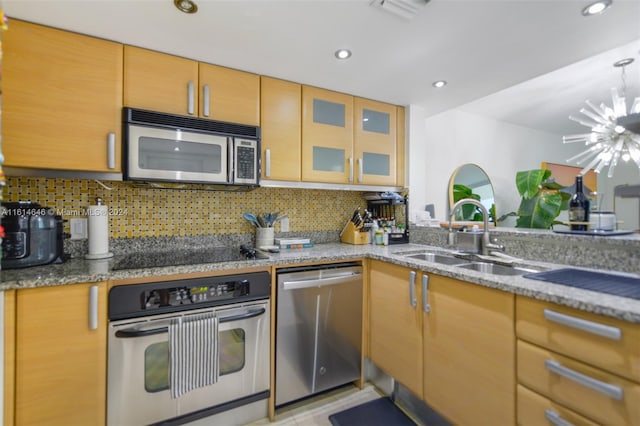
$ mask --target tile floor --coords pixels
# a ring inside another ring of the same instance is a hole
[[[310,398],[298,403],[294,403],[277,410],[275,422],[271,423],[268,419],[262,419],[251,423],[246,426],[331,426],[328,416],[333,414],[383,396],[374,386],[369,384],[361,390],[354,386],[343,387],[318,396]]]

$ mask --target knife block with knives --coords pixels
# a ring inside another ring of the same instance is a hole
[[[351,218],[340,233],[340,238],[341,242],[350,244],[359,245],[370,244],[370,236],[369,231],[371,227],[370,217],[367,211],[364,218],[360,215],[360,210],[358,207]]]

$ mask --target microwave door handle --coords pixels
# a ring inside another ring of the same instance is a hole
[[[228,160],[228,183],[235,183],[235,169],[234,171],[235,162],[234,160],[236,155],[235,151],[235,147],[234,138],[230,137],[226,139],[230,154],[227,156]]]
[[[149,336],[159,334],[168,333],[168,327],[162,327],[158,328],[145,330],[141,330],[130,328],[116,331],[115,336],[121,338],[129,338]]]

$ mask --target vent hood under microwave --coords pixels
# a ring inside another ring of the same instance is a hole
[[[169,183],[166,187],[171,188],[171,184],[182,183],[206,184],[212,186],[210,189],[228,190],[250,190],[258,187],[261,171],[260,127],[162,113],[130,108],[123,108],[124,168],[124,179],[152,184]]]

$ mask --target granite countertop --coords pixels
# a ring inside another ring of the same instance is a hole
[[[425,251],[442,252],[452,252],[441,247],[417,244],[403,244],[387,246],[363,245],[353,245],[337,243],[318,244],[311,248],[284,250],[276,254],[269,253],[267,259],[137,269],[117,270],[111,269],[119,257],[103,260],[86,260],[79,258],[71,259],[63,264],[36,267],[14,270],[5,270],[0,272],[0,290],[4,290],[112,280],[116,281],[148,277],[233,270],[244,268],[268,268],[272,266],[284,266],[302,263],[318,263],[367,258],[380,260],[426,272],[433,273],[505,291],[567,306],[640,324],[640,301],[566,286],[528,279],[521,276],[503,276],[484,273],[452,266],[409,258],[405,254]],[[519,265],[540,270],[552,269],[568,266],[523,260]]]

